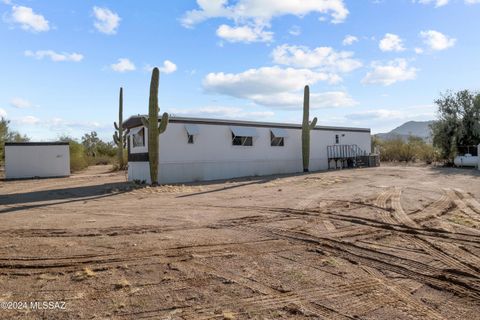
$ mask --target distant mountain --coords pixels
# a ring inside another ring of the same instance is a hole
[[[399,138],[407,140],[409,136],[414,136],[419,137],[423,139],[428,142],[431,142],[432,138],[430,126],[434,121],[409,121],[387,133],[379,133],[375,135],[377,137],[383,140],[390,140]]]

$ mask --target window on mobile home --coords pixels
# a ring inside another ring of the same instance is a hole
[[[232,132],[232,145],[237,146],[253,146],[253,137],[243,136],[235,136]]]
[[[145,130],[146,129],[142,128],[132,135],[132,141],[133,147],[141,147],[145,146]]]
[[[185,125],[185,127],[187,134],[187,143],[189,144],[193,144],[194,142],[195,136],[199,134],[199,127],[193,124],[187,124],[189,125]]]
[[[237,146],[253,146],[253,138],[257,136],[258,136],[257,132],[255,128],[245,127],[232,127],[230,128],[232,135],[232,145]]]
[[[271,137],[271,146],[279,146],[283,147],[284,145],[284,141],[287,136],[288,136],[287,131],[281,128],[270,129]]]

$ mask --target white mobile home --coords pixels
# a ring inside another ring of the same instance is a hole
[[[295,124],[225,120],[176,117],[171,117],[167,129],[160,137],[159,179],[161,183],[173,183],[223,179],[238,177],[302,172],[301,125]],[[311,132],[310,171],[329,169],[328,146],[354,146],[366,154],[370,153],[371,145],[370,129],[360,128],[334,127],[317,126]],[[128,174],[129,180],[149,181],[148,144],[147,128],[142,125],[140,116],[133,116],[124,122],[124,127],[130,129],[128,141]]]
[[[69,146],[68,142],[28,142],[12,143],[7,142],[5,145],[5,179],[12,179],[39,178],[70,176],[70,165]]]

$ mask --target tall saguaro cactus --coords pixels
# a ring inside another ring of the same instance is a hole
[[[119,122],[114,122],[115,132],[113,136],[114,142],[117,146],[117,154],[119,165],[119,169],[121,170],[125,168],[124,154],[124,150],[126,146],[127,136],[129,132],[128,128],[124,133],[123,126],[123,89],[121,86],[119,96]]]
[[[168,125],[169,117],[167,113],[163,114],[159,125],[158,122],[158,115],[159,113],[158,96],[159,78],[160,74],[159,70],[156,66],[152,72],[150,87],[149,110],[148,118],[146,117],[141,118],[143,125],[148,128],[148,148],[150,171],[151,185],[158,185],[159,152],[159,135],[165,131]]]
[[[309,119],[309,111],[310,105],[309,101],[310,93],[309,86],[307,85],[304,90],[303,118],[302,127],[302,147],[303,169],[304,173],[309,171],[310,149],[310,131],[316,126],[317,120],[316,116],[310,124]]]

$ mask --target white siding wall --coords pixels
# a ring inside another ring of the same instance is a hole
[[[271,147],[270,142],[270,129],[255,127],[258,135],[253,141],[253,146],[233,146],[230,126],[226,125],[198,124],[199,135],[195,137],[194,144],[187,144],[187,135],[184,123],[169,123],[167,130],[160,137],[160,167],[159,174],[161,183],[186,182],[207,180],[224,179],[236,177],[299,172],[303,171],[301,151],[301,129],[285,129],[288,133],[284,147]],[[350,132],[311,130],[311,146],[310,167],[311,171],[328,169],[327,156],[327,146],[335,143],[335,135],[339,134],[341,144],[356,144],[365,151],[370,152],[370,132]],[[149,167],[148,162],[129,162],[129,179],[145,180],[149,183]],[[147,147],[131,148],[131,153],[139,153],[148,152]],[[146,131],[145,142],[148,146],[148,135]]]
[[[39,177],[57,177],[70,175],[70,170],[69,145],[5,145],[5,171],[6,179],[15,179]]]

